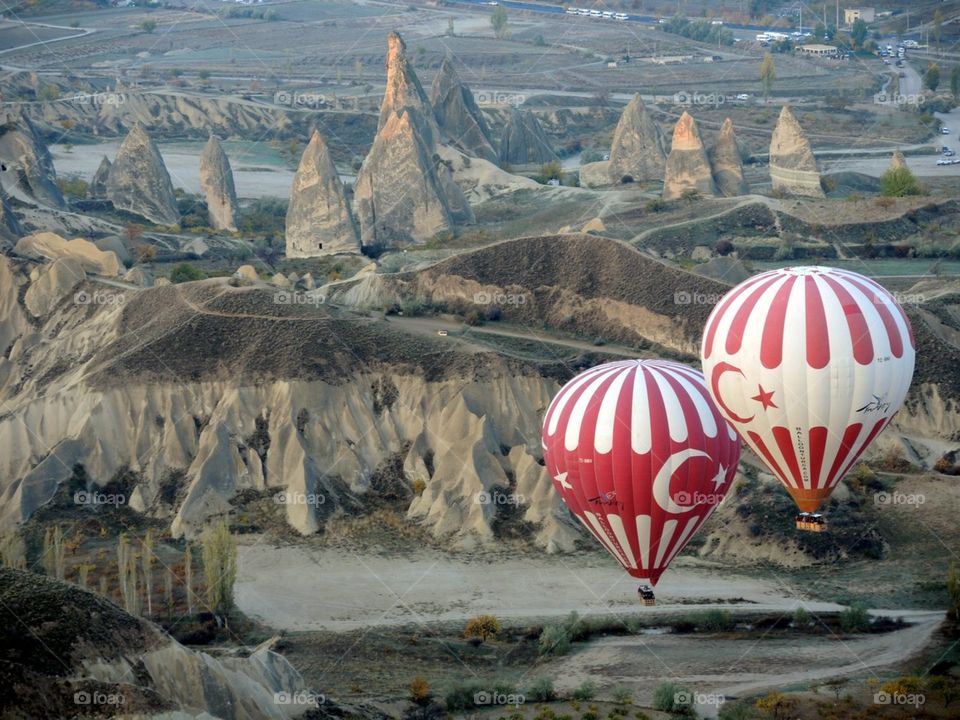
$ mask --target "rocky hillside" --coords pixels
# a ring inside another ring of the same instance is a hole
[[[571,234],[506,241],[442,261],[424,270],[386,278],[370,278],[340,287],[334,294],[338,302],[375,303],[397,296],[422,299],[433,306],[456,312],[474,310],[533,327],[542,327],[593,340],[597,338],[635,345],[638,349],[654,347],[692,360],[698,353],[701,329],[712,306],[707,299],[719,297],[729,286],[658,262],[617,241],[590,235]],[[375,283],[383,295],[372,291]]]
[[[126,292],[88,282],[78,262],[71,275],[54,264],[35,268],[0,257],[0,342],[6,350],[0,364],[0,444],[12,450],[0,460],[3,524],[21,521],[49,502],[81,465],[93,485],[103,486],[119,475],[129,478],[129,504],[134,510],[169,520],[175,534],[192,535],[210,514],[223,512],[244,489],[272,496],[282,491],[305,501],[285,503],[286,520],[301,533],[317,532],[330,516],[346,507],[359,508],[385,472],[409,499],[407,514],[439,537],[453,537],[464,546],[492,540],[497,508],[477,501],[478,494],[495,487],[527,498],[523,513],[540,545],[550,548],[569,547],[574,536],[539,463],[539,417],[567,370],[509,360],[492,354],[453,350],[439,338],[405,333],[384,322],[329,310],[313,301],[292,302],[269,287],[234,287],[220,280]],[[24,304],[33,294],[42,295],[39,316]],[[58,282],[43,282],[53,272]]]
[[[0,718],[47,717],[72,718],[116,715],[183,720],[214,717],[223,720],[282,720],[315,712],[309,705],[278,702],[285,695],[308,698],[311,693],[298,672],[284,658],[264,645],[243,656],[219,658],[185,648],[152,623],[130,615],[100,595],[30,572],[0,567],[0,618],[2,645],[0,668]],[[323,697],[324,716],[343,714],[343,708]],[[350,712],[362,717],[364,713],[353,707]]]

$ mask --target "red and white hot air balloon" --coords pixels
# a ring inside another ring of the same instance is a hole
[[[915,348],[911,327],[903,310],[890,293],[874,281],[856,273],[828,267],[794,267],[766,272],[748,279],[726,294],[707,320],[702,345],[702,363],[713,400],[728,421],[786,487],[803,513],[815,512],[872,440],[887,426],[905,399],[914,370]]]
[[[543,420],[542,443],[546,468],[567,507],[631,575],[655,585],[661,574],[712,512],[729,488],[740,458],[740,440],[711,403],[701,372],[674,362],[654,360],[627,360],[608,363],[585,371],[566,384],[553,399]]]

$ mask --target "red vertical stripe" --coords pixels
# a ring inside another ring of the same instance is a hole
[[[785,316],[787,312],[791,292],[797,276],[790,276],[778,289],[771,303],[764,326],[761,343],[760,361],[766,369],[778,368],[782,361],[785,340],[784,335]]]
[[[778,447],[785,460],[797,488],[803,488],[803,480],[791,431],[787,427],[775,426],[772,431]]]
[[[811,276],[805,277],[806,353],[808,365],[815,369],[822,369],[829,363],[830,357],[829,336],[827,323],[821,295],[815,279]]]
[[[844,311],[853,346],[854,359],[861,365],[866,365],[872,362],[874,358],[873,347],[868,327],[861,308],[843,286],[836,280],[830,276],[825,274],[824,279],[831,287],[837,296]]]
[[[708,319],[703,347],[703,352],[704,358],[708,358],[712,351],[718,326],[728,308],[733,302],[738,297],[762,279],[763,275],[746,280],[725,295]]]
[[[825,483],[827,487],[832,486],[840,470],[844,465],[854,443],[858,437],[862,428],[861,423],[856,423],[847,427],[845,431],[840,445],[838,449]]]
[[[872,290],[861,283],[858,278],[846,275],[846,279],[860,289],[868,298],[872,298],[873,303],[880,316],[888,336],[892,354],[899,359],[903,354],[903,344],[899,329],[885,299],[891,304],[897,303],[886,291]]]
[[[828,428],[821,426],[817,426],[809,428],[809,448],[808,446],[810,469],[810,480],[812,488],[817,488],[822,486],[820,481],[824,458],[826,443],[828,436]]]
[[[763,292],[771,285],[781,279],[781,275],[775,275],[746,291],[747,298],[735,314],[726,339],[726,352],[730,355],[736,354],[742,345],[743,335],[750,316]]]

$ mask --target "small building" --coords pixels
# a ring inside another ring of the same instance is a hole
[[[862,20],[866,23],[873,23],[876,19],[876,12],[874,7],[860,7],[858,8],[852,8],[844,9],[844,19],[845,25],[852,26],[858,20]]]
[[[838,53],[837,47],[823,44],[808,44],[795,47],[798,55],[814,57],[836,57]]]

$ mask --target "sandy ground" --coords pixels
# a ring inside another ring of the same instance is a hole
[[[800,603],[813,615],[843,607],[832,603],[805,601],[786,573],[749,578],[682,557],[657,585],[657,607],[638,609],[635,597],[636,583],[612,562],[597,556],[506,556],[497,560],[451,556],[428,550],[406,555],[355,554],[345,549],[318,549],[299,546],[274,546],[262,539],[249,539],[239,547],[239,571],[234,593],[240,610],[279,629],[346,631],[376,626],[463,620],[487,612],[503,619],[540,621],[576,610],[583,616],[649,613],[653,615],[715,607],[792,612]],[[667,678],[696,690],[700,717],[717,717],[719,696],[730,699],[794,685],[804,686],[842,675],[873,675],[876,669],[900,663],[922,650],[942,620],[942,612],[886,610],[882,614],[906,619],[913,624],[893,633],[842,638],[837,636],[675,635],[652,628],[639,635],[603,638],[575,647],[573,654],[550,661],[539,673],[555,677],[557,689],[568,692],[590,678],[603,692],[622,685],[631,691],[640,705],[650,705],[654,688]]]
[[[542,669],[547,674],[557,677],[556,688],[563,691],[572,690],[589,678],[603,691],[619,686],[629,689],[640,705],[650,705],[655,687],[667,679],[695,691],[700,717],[717,717],[721,698],[728,700],[792,686],[806,686],[842,676],[873,676],[877,669],[899,663],[921,651],[944,616],[939,613],[922,613],[915,619],[917,623],[897,632],[847,637],[832,636],[776,637],[723,637],[700,635],[653,634],[604,638],[591,642],[572,655],[552,661]]]
[[[236,599],[241,610],[280,629],[345,631],[368,626],[460,620],[484,613],[515,619],[562,616],[575,609],[583,615],[606,614],[636,610],[636,583],[614,563],[598,556],[507,557],[495,560],[472,559],[426,551],[404,556],[359,555],[343,549],[314,549],[301,546],[273,546],[264,541],[250,541],[240,546]],[[792,610],[802,603],[811,612],[838,610],[842,607],[831,603],[805,601],[799,589],[789,586],[787,574],[771,574],[762,578],[734,574],[681,557],[657,585],[658,605],[643,612],[673,613],[696,602],[696,608],[741,606],[754,610]]]

